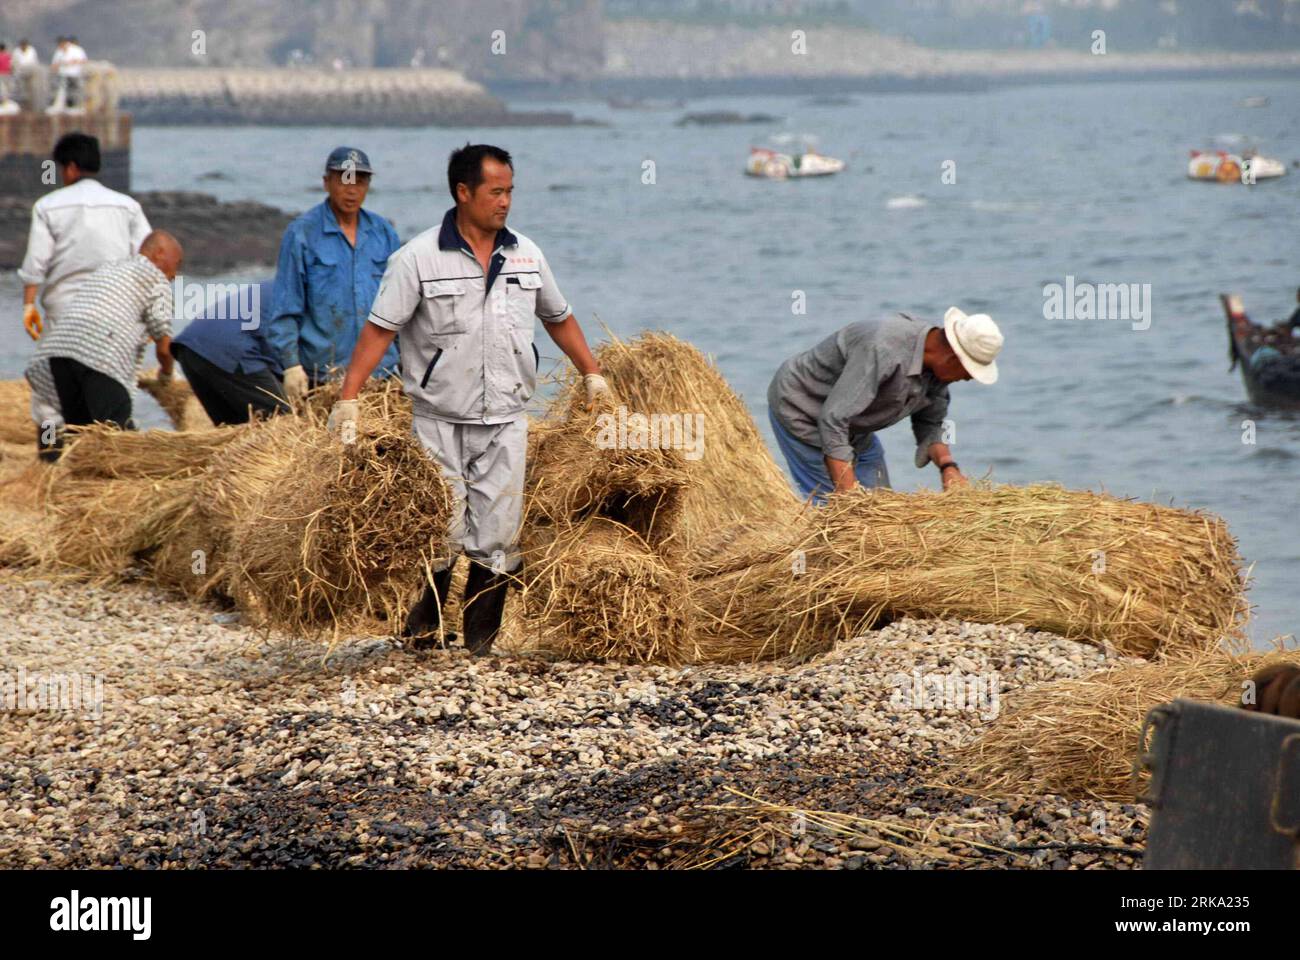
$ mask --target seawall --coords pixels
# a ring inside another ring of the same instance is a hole
[[[259,124],[283,126],[350,125],[412,126],[509,123],[513,117],[505,104],[482,87],[454,71],[435,69],[352,70],[340,71],[305,69],[121,69],[118,76],[121,109],[130,111],[139,125],[164,124],[222,125]]]

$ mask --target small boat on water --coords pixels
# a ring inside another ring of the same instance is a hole
[[[745,167],[745,173],[750,176],[774,179],[827,176],[843,171],[846,165],[844,161],[821,154],[810,148],[803,151],[786,153],[767,148],[753,147]]]
[[[1223,183],[1243,183],[1252,177],[1256,181],[1281,177],[1287,173],[1286,165],[1281,161],[1256,155],[1249,152],[1239,154],[1222,151],[1192,151],[1188,167],[1188,177],[1195,180],[1212,181]],[[1243,177],[1248,165],[1250,177]]]
[[[1300,339],[1293,338],[1290,330],[1285,324],[1267,327],[1253,323],[1245,313],[1241,297],[1235,294],[1225,294],[1220,297],[1226,314],[1230,345],[1231,368],[1240,365],[1242,379],[1251,402],[1260,406],[1300,409]]]

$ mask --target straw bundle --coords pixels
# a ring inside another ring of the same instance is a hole
[[[0,514],[0,568],[15,569],[33,567],[50,568],[56,564],[50,555],[49,548],[50,539],[48,531],[49,523],[45,518],[17,514],[4,509]]]
[[[190,478],[157,479],[137,478],[107,480],[98,478],[66,477],[55,481],[50,493],[49,508],[53,519],[52,550],[56,562],[103,577],[118,576],[137,561],[139,555],[153,549],[170,537],[193,494],[194,480]]]
[[[200,597],[221,591],[272,626],[316,632],[328,625],[338,630],[368,617],[399,615],[414,596],[430,558],[444,552],[451,493],[437,468],[409,434],[409,415],[388,388],[366,392],[357,444],[344,448],[331,438],[316,415],[277,417],[244,426],[188,432],[124,432],[101,426],[78,429],[57,470],[50,497],[58,562],[101,575],[117,575],[136,561],[147,561],[156,580]]]
[[[188,432],[162,430],[124,431],[110,425],[97,424],[69,428],[67,444],[58,464],[57,474],[74,477],[112,479],[149,478],[156,479],[193,476],[205,470],[215,455],[238,434],[236,428],[217,428]]]
[[[882,612],[921,617],[958,617],[984,623],[1018,623],[1097,643],[1111,643],[1120,653],[1149,657],[1162,650],[1215,650],[1223,640],[1240,647],[1247,608],[1236,544],[1222,520],[1204,514],[1049,486],[964,488],[942,494],[863,491],[835,497],[813,517],[814,533],[807,545],[807,595],[812,606],[873,616]]]
[[[42,511],[50,473],[47,467],[35,459],[33,446],[25,444],[20,447],[0,442],[0,513],[0,567],[12,568],[54,565],[50,550],[52,538],[49,532],[51,521]]]
[[[342,448],[321,426],[290,418],[277,418],[251,428],[247,439],[209,482],[216,496],[202,507],[213,517],[227,556],[224,562],[228,589],[240,603],[255,609],[268,625],[311,633],[330,627],[337,632],[373,616],[396,620],[413,601],[430,562],[447,552],[446,533],[452,506],[450,491],[437,466],[407,433],[393,433],[382,419],[363,417],[356,443]]]
[[[1227,706],[1240,705],[1244,682],[1262,666],[1295,656],[1281,652],[1235,656],[1218,651],[1153,662],[1128,661],[1081,678],[1047,682],[1017,693],[1012,703],[981,737],[959,750],[953,761],[955,771],[970,778],[977,789],[990,794],[1051,793],[1069,797],[1132,801],[1131,768],[1138,751],[1141,726],[1149,708],[1179,698],[1210,700]]]
[[[773,459],[746,406],[709,359],[690,344],[664,333],[646,333],[628,343],[614,338],[595,354],[617,397],[628,410],[650,415],[703,415],[702,457],[684,461],[691,484],[683,493],[680,515],[676,519],[677,536],[688,549],[696,539],[709,539],[717,529],[748,521],[781,522],[797,511],[798,502],[782,469]]]
[[[810,601],[805,545],[810,532],[807,517],[798,517],[785,524],[758,525],[742,524],[718,533],[687,556],[697,653],[701,662],[751,662],[779,659],[803,660],[830,649],[839,638],[854,636],[871,626],[864,614],[818,606]]]
[[[0,442],[9,443],[34,444],[36,436],[36,427],[31,415],[30,406],[30,389],[26,379],[0,380]]]
[[[666,333],[646,333],[627,343],[614,337],[595,353],[625,415],[639,414],[673,424],[673,440],[682,441],[674,451],[690,482],[681,492],[680,507],[672,521],[673,535],[680,549],[692,549],[695,539],[710,536],[714,529],[757,519],[783,519],[799,507],[783,471],[771,456],[748,409],[711,361],[693,346]],[[573,380],[552,408],[551,419],[574,404],[581,393],[581,381]]]
[[[158,375],[159,371],[155,370],[137,377],[137,385],[154,399],[168,416],[177,431],[212,429],[214,425],[186,380],[177,377],[167,380],[161,380]]]
[[[629,662],[679,664],[697,659],[691,644],[686,578],[660,558],[638,534],[617,522],[597,517],[558,532],[550,528],[526,551],[524,606],[539,633],[537,647],[572,660],[616,660]]]
[[[592,515],[623,523],[655,547],[663,545],[677,529],[682,500],[689,486],[685,462],[678,451],[655,448],[645,449],[623,447],[617,435],[616,403],[602,399],[590,408],[576,392],[566,397],[564,409],[553,408],[552,418],[531,426],[526,485],[527,494],[526,523],[531,526],[550,524],[565,526]]]
[[[166,536],[146,557],[153,579],[160,584],[180,591],[193,599],[204,599],[218,595],[226,595],[227,572],[222,564],[224,542],[213,529],[205,524],[202,514],[195,508],[193,494],[190,501],[176,517]]]
[[[404,392],[400,376],[382,377],[373,377],[364,382],[359,393],[363,418],[370,417],[382,419],[393,432],[409,431],[411,427],[412,405]],[[334,404],[338,399],[341,391],[342,381],[337,379],[324,382],[310,391],[302,408],[304,413],[315,422],[325,423]]]
[[[70,428],[68,444],[56,467],[48,471],[47,508],[52,521],[52,551],[56,562],[104,577],[117,575],[169,540],[187,514],[196,486],[196,478],[213,455],[234,436],[234,431],[214,430],[189,433],[155,430],[141,432],[123,431],[107,424]]]
[[[202,437],[219,433],[225,440],[204,462],[202,472],[197,475],[192,497],[171,538],[150,557],[154,578],[199,600],[217,594],[232,597],[260,613],[255,595],[240,589],[233,579],[231,539],[237,525],[253,515],[270,489],[285,479],[285,456],[307,425],[295,417],[275,417],[267,421],[195,434]]]

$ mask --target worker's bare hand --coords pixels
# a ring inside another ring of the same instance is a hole
[[[953,488],[969,486],[969,481],[960,470],[954,467],[943,471],[942,476],[943,489],[946,491]]]
[[[34,303],[24,305],[24,310],[23,323],[30,337],[34,340],[38,340],[42,334],[43,330],[43,323],[38,309]]]

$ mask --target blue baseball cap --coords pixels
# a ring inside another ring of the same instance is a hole
[[[351,170],[358,173],[372,174],[373,170],[368,157],[365,152],[355,148],[344,146],[338,146],[332,151],[327,159],[325,167],[326,171],[344,171]]]

